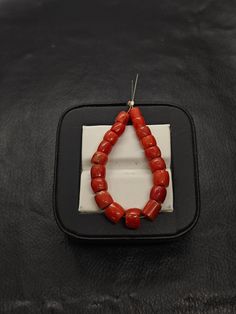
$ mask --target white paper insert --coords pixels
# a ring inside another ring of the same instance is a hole
[[[150,190],[152,186],[152,174],[149,167],[143,150],[135,133],[133,126],[128,125],[125,131],[114,146],[109,156],[108,162],[106,166],[106,178],[108,185],[108,189],[114,200],[122,205],[125,209],[134,207],[143,208],[149,198]],[[96,150],[104,135],[111,127],[110,125],[99,125],[95,126],[83,126],[82,139],[82,168],[80,186],[79,212],[99,212],[100,210],[97,206],[94,199],[94,194],[91,188],[91,184],[90,171],[91,165],[90,161],[92,156]],[[160,148],[168,170],[170,175],[170,183],[167,189],[167,195],[162,207],[163,212],[173,212],[173,198],[172,179],[170,166],[171,156],[170,129],[170,125],[165,125],[149,125],[150,128]]]

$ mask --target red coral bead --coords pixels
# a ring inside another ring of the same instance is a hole
[[[150,147],[155,146],[156,146],[156,141],[154,136],[153,135],[149,135],[144,137],[141,139],[142,144],[145,150],[146,149]]]
[[[124,132],[125,128],[125,124],[124,124],[120,122],[115,122],[117,123],[114,123],[111,129],[113,131],[119,136]]]
[[[154,200],[149,200],[143,209],[142,213],[144,213],[142,214],[148,218],[148,219],[153,220],[156,218],[160,211],[161,207],[161,205],[157,202]]]
[[[163,203],[166,197],[166,188],[163,186],[153,186],[150,192],[150,199],[154,200],[160,203]]]
[[[151,147],[150,147],[146,149],[145,150],[145,154],[148,160],[152,160],[153,159],[161,156],[161,152],[158,146],[153,146]]]
[[[97,151],[104,152],[102,153],[109,154],[112,149],[112,147],[111,143],[105,140],[103,140],[99,145]]]
[[[115,202],[114,202],[107,207],[106,206],[104,213],[107,218],[114,223],[120,222],[118,221],[124,216],[125,212],[122,206]]]
[[[126,211],[125,221],[128,228],[135,229],[139,228],[140,224],[140,220],[141,210],[137,208],[131,208]]]
[[[132,123],[135,128],[139,128],[139,127],[147,125],[146,124],[144,118],[141,116],[139,116],[135,118],[132,120]]]
[[[108,187],[107,184],[106,180],[103,178],[94,178],[93,180],[92,178],[91,185],[91,186],[93,190],[95,193],[103,190],[107,190]]]
[[[111,145],[114,145],[117,141],[119,137],[118,136],[116,133],[110,130],[106,132],[104,136],[104,140],[105,140],[111,143]]]
[[[142,114],[139,108],[140,107],[133,107],[129,112],[130,116],[133,122],[133,119],[137,117],[142,116]]]
[[[169,184],[169,173],[165,170],[158,170],[153,173],[153,179],[154,185],[158,186],[158,185],[167,187]]]
[[[96,178],[101,177],[99,178],[104,178],[106,174],[106,169],[104,165],[95,164],[97,165],[93,165],[91,168],[91,172],[90,170],[91,176],[91,178]]]
[[[160,157],[156,158],[155,158],[150,161],[149,164],[152,172],[155,172],[157,170],[161,170],[166,168],[166,165],[164,160]]]
[[[124,111],[121,111],[117,116],[115,120],[115,122],[120,122],[124,124],[127,124],[129,120],[129,113]]]
[[[110,194],[106,191],[102,191],[98,192],[95,196],[95,200],[99,208],[103,209],[108,206],[113,202],[113,200]]]
[[[101,164],[103,165],[107,163],[108,158],[107,154],[106,154],[102,152],[97,152],[99,151],[95,152],[91,160],[92,163],[97,164]]]
[[[150,135],[151,135],[151,131],[149,127],[145,125],[141,126],[137,128],[136,129],[136,133],[139,139],[143,139],[142,138],[147,136]]]

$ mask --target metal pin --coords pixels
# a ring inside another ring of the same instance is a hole
[[[137,85],[139,74],[137,74],[136,77],[133,91],[132,99],[130,100],[134,101],[136,91]]]
[[[137,74],[135,80],[135,84],[133,80],[131,82],[131,100],[128,101],[128,104],[130,108],[129,107],[129,111],[134,105],[134,102],[135,96],[137,85],[139,74]]]
[[[131,98],[129,99],[132,99],[133,95],[133,88],[134,82],[135,81],[131,80]]]

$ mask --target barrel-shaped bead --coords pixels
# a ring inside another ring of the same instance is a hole
[[[161,204],[160,204],[154,200],[149,200],[143,209],[142,212],[144,216],[151,220],[154,220],[157,216],[159,213],[161,208]]]
[[[162,186],[167,187],[169,184],[169,173],[165,170],[158,170],[153,173],[153,179],[154,185],[159,186],[159,185]]]
[[[131,229],[135,229],[139,228],[140,224],[140,220],[141,210],[137,208],[131,208],[126,211],[125,222],[127,227]]]
[[[115,122],[120,122],[124,124],[127,124],[129,120],[129,113],[125,111],[121,111],[117,116],[115,120]]]
[[[139,108],[140,107],[133,107],[129,112],[132,122],[133,120],[133,119],[137,117],[142,116],[142,114]]]
[[[97,204],[100,209],[103,209],[110,205],[113,201],[113,200],[110,194],[106,191],[102,191],[98,192],[95,196],[95,200]]]
[[[163,186],[153,186],[150,192],[150,199],[154,200],[160,203],[163,203],[166,197],[166,188]]]
[[[160,157],[159,157],[152,159],[149,163],[149,165],[151,169],[152,172],[155,172],[157,170],[161,170],[166,168],[166,165],[164,159]]]
[[[102,152],[96,151],[98,152],[95,152],[91,160],[92,163],[97,164],[105,165],[107,163],[108,159],[108,158],[107,154],[106,154]]]
[[[102,153],[108,154],[110,153],[112,149],[112,145],[111,144],[109,141],[103,140],[99,145],[97,151],[104,152]]]
[[[95,178],[91,180],[91,186],[94,192],[96,193],[103,190],[107,190],[108,186],[106,180],[103,178]]]
[[[136,133],[138,137],[140,140],[144,137],[149,136],[147,135],[151,135],[151,131],[149,127],[145,125],[138,127],[134,130],[136,130]]]
[[[120,122],[115,122],[112,127],[111,130],[112,131],[113,131],[119,136],[121,136],[123,133],[125,129],[125,124],[124,124]]]
[[[91,172],[91,178],[104,178],[106,174],[106,169],[104,165],[96,164],[92,166],[91,169],[90,174]]]
[[[144,119],[143,116],[139,116],[137,117],[133,119],[132,118],[132,123],[135,129],[141,127],[141,126],[145,126],[146,124]]]
[[[145,150],[145,154],[148,160],[152,160],[153,159],[161,156],[161,152],[158,146],[153,146],[151,147],[150,147],[146,149]]]
[[[107,218],[114,223],[118,223],[123,216],[124,216],[125,212],[122,206],[115,202],[114,202],[109,205],[109,206],[105,208],[104,213]]]
[[[117,141],[119,137],[118,136],[114,131],[109,130],[109,131],[106,132],[104,136],[104,140],[108,141],[111,145],[114,145]]]
[[[153,135],[149,135],[144,137],[141,139],[142,144],[144,149],[146,149],[150,147],[156,146],[156,141],[154,136]]]

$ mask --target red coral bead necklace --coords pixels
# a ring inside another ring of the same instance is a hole
[[[92,166],[91,169],[91,187],[95,194],[95,200],[99,208],[103,211],[106,218],[113,223],[118,223],[124,216],[126,228],[134,229],[140,228],[140,218],[143,217],[153,221],[159,214],[167,193],[166,189],[169,184],[169,176],[164,159],[162,158],[160,149],[157,145],[155,137],[152,134],[150,129],[147,125],[139,107],[134,107],[134,100],[138,78],[138,73],[133,87],[133,80],[132,85],[131,100],[127,102],[129,107],[128,111],[122,111],[115,117],[115,122],[109,131],[106,132],[96,151],[91,159]],[[142,210],[138,208],[130,208],[125,210],[121,205],[114,201],[108,190],[108,186],[105,179],[106,175],[106,171],[105,164],[107,163],[109,154],[116,143],[125,130],[127,123],[131,120],[141,145],[144,149],[145,155],[148,160],[151,172],[153,173],[153,186],[150,192],[150,196],[148,201]]]

